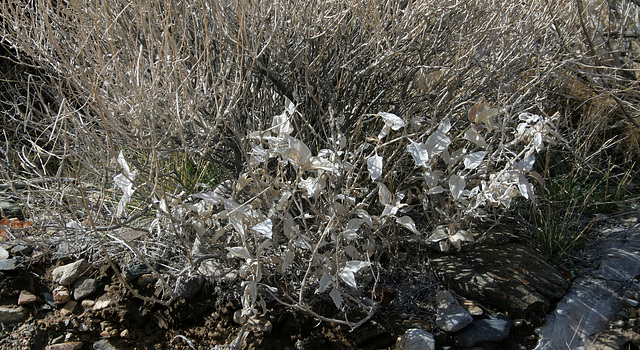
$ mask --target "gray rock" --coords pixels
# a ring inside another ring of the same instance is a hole
[[[9,252],[4,248],[0,246],[0,260],[5,260],[9,258]]]
[[[405,334],[400,337],[396,343],[394,350],[435,350],[435,339],[433,335],[421,329],[412,328],[406,331]]]
[[[14,246],[11,250],[12,255],[15,256],[27,256],[32,253],[33,248],[29,246],[21,245],[16,245],[18,246]]]
[[[27,310],[21,306],[17,307],[5,306],[0,306],[0,323],[7,324],[12,324],[21,322],[25,320],[28,316]]]
[[[174,296],[179,298],[190,299],[194,297],[202,288],[204,284],[204,277],[200,275],[196,275],[194,276],[181,276],[177,279],[176,284],[174,291]]]
[[[149,274],[152,272],[150,268],[145,264],[144,263],[142,264],[138,264],[131,267],[125,271],[125,277],[128,281],[132,281],[136,279],[145,274]],[[153,263],[152,262],[152,266],[156,269],[157,269],[157,264]]]
[[[99,341],[98,341],[93,344],[93,349],[96,350],[119,350],[107,341],[109,340],[104,339]]]
[[[454,336],[454,343],[459,346],[470,348],[480,343],[487,342],[498,342],[508,337],[513,321],[509,318],[503,315],[497,315],[492,317],[489,319],[477,320],[460,332]]]
[[[447,332],[455,332],[460,330],[472,323],[473,318],[457,301],[449,291],[442,291],[437,294],[436,298],[437,308],[436,325],[443,330]]]
[[[12,258],[8,259],[0,260],[0,271],[7,271],[14,270],[16,267],[18,262],[16,258]]]
[[[556,310],[548,315],[545,324],[535,331],[541,336],[536,349],[585,349],[607,326],[609,322],[623,306],[623,300],[624,292],[633,286],[633,279],[640,274],[640,227],[632,228],[618,228],[605,231],[601,239],[590,253],[596,263],[597,268],[576,279],[572,287],[557,305]]]
[[[0,200],[0,217],[9,218],[14,218],[23,219],[24,215],[21,207],[15,203],[5,200]]]
[[[447,280],[449,288],[458,294],[471,300],[482,300],[484,304],[491,306],[498,310],[507,311],[515,317],[520,318],[524,317],[542,319],[548,311],[552,300],[561,298],[568,288],[569,282],[551,265],[536,252],[518,243],[508,242],[496,246],[479,244],[467,247],[457,254],[453,255],[445,255],[431,259],[431,264],[437,273]]]
[[[88,267],[86,261],[83,259],[78,260],[78,261],[65,265],[58,267],[52,271],[52,276],[54,281],[61,285],[69,285],[72,283],[86,271]]]
[[[97,288],[97,283],[95,279],[91,278],[81,277],[74,283],[73,292],[74,299],[79,301],[96,292]]]

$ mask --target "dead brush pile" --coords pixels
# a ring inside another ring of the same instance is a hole
[[[571,159],[595,168],[620,155],[616,146],[637,147],[637,112],[638,6],[634,1],[385,1],[109,1],[38,1],[9,1],[0,5],[2,57],[2,174],[12,197],[18,198],[33,221],[47,228],[46,234],[31,237],[18,230],[9,238],[39,245],[55,245],[62,252],[120,264],[162,262],[153,269],[160,282],[152,300],[169,304],[176,296],[171,287],[177,279],[199,274],[236,278],[243,309],[238,317],[248,323],[262,312],[265,296],[325,320],[311,306],[310,299],[326,292],[343,315],[333,320],[356,328],[376,310],[371,295],[364,295],[360,278],[376,281],[377,255],[403,236],[418,235],[444,250],[474,240],[473,221],[502,213],[516,196],[534,200],[534,185],[541,187],[545,179],[533,169],[537,153],[553,144]],[[625,153],[616,165],[626,170],[639,154]],[[359,310],[363,318],[353,321],[346,317],[349,310]],[[194,175],[209,180],[189,186]]]

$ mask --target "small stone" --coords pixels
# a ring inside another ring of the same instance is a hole
[[[94,293],[97,289],[97,283],[95,279],[91,278],[86,278],[82,277],[74,283],[74,287],[73,294],[75,300],[81,300]]]
[[[69,300],[70,299],[70,295],[69,291],[66,287],[62,286],[58,286],[60,287],[55,288],[52,293],[54,302],[55,305],[59,305],[66,304]]]
[[[460,346],[470,348],[479,343],[484,342],[498,342],[506,338],[509,334],[513,321],[508,317],[501,315],[497,315],[490,318],[476,321],[454,336],[454,344]]]
[[[636,217],[629,217],[631,218],[627,218],[623,223],[624,226],[629,227],[633,226],[638,223],[638,218]]]
[[[150,274],[151,270],[147,265],[143,263],[144,264],[138,264],[131,267],[125,271],[125,277],[128,281],[132,281],[145,274]]]
[[[118,350],[117,348],[110,344],[107,340],[103,339],[99,341],[94,343],[93,345],[93,349],[96,350]]]
[[[28,316],[27,310],[20,306],[16,307],[12,306],[0,306],[0,323],[7,324],[12,324],[21,322],[25,320]]]
[[[436,324],[437,326],[447,332],[455,332],[460,330],[472,323],[473,317],[458,303],[450,292],[446,291],[441,291],[436,296],[437,307]]]
[[[15,256],[27,256],[32,253],[33,248],[29,246],[21,245],[16,245],[18,246],[14,246],[11,250],[12,255]]]
[[[141,286],[147,286],[150,284],[154,284],[157,280],[157,278],[152,274],[144,274],[140,276],[137,281],[137,284]]]
[[[75,301],[71,301],[67,302],[61,311],[61,315],[66,316],[72,314],[78,303]]]
[[[1,247],[0,248],[0,260],[5,260],[9,258],[9,253],[5,248]]]
[[[64,342],[66,343],[61,343],[49,345],[46,349],[49,350],[77,350],[82,348],[83,344],[82,342]]]
[[[99,335],[103,338],[107,338],[111,337],[111,336],[110,332],[105,330],[106,331],[102,331]]]
[[[622,320],[616,320],[618,321],[614,321],[612,324],[613,327],[621,328],[625,326],[625,322]]]
[[[406,331],[405,334],[398,338],[394,350],[435,350],[435,339],[433,335],[421,329],[412,328]]]
[[[190,299],[194,297],[202,288],[204,283],[204,277],[200,275],[193,276],[181,276],[177,279],[174,291],[174,296],[185,299]]]
[[[95,302],[94,307],[93,305],[94,310],[101,310],[106,308],[110,306],[111,304],[111,300],[103,300]]]
[[[88,308],[92,308],[95,304],[95,301],[91,300],[84,300],[81,302],[81,306],[86,309]]]
[[[51,340],[51,344],[56,344],[61,343],[63,342],[65,337],[64,335],[61,335]]]
[[[627,306],[635,307],[638,306],[639,302],[638,301],[631,298],[624,298],[623,301]]]
[[[128,329],[126,329],[121,332],[120,333],[120,337],[124,338],[128,338],[130,335],[130,333]]]
[[[89,330],[89,326],[83,323],[80,323],[78,326],[78,331],[81,332],[85,332]]]
[[[521,319],[518,319],[514,320],[513,326],[517,327],[521,327],[524,323],[525,322]]]
[[[12,259],[8,259],[0,260],[0,271],[10,271],[15,269],[17,265],[18,262],[16,258],[10,258]]]
[[[32,304],[37,301],[37,297],[36,296],[26,291],[21,291],[21,292],[18,299],[18,305],[28,305]]]
[[[69,285],[74,282],[77,278],[87,270],[87,262],[83,259],[78,260],[78,261],[65,265],[58,267],[52,271],[52,276],[54,281],[61,285]]]

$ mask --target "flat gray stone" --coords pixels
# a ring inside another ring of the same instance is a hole
[[[96,350],[117,350],[119,349],[115,347],[111,344],[110,344],[108,340],[103,339],[103,340],[98,341],[93,344],[93,349]]]
[[[96,280],[92,278],[80,277],[74,284],[73,291],[73,295],[74,299],[80,301],[94,293],[97,289],[97,284]]]
[[[449,291],[439,291],[436,297],[437,309],[436,326],[447,332],[455,332],[460,330],[472,323],[473,318],[457,301]]]
[[[417,329],[408,329],[405,334],[400,337],[396,343],[394,350],[436,350],[435,339],[433,335],[421,329]]]
[[[550,264],[535,251],[517,242],[509,242],[496,245],[486,244],[477,244],[466,247],[457,254],[449,254],[432,258],[430,262],[436,273],[446,280],[449,288],[467,299],[479,301],[501,311],[505,311],[516,318],[542,319],[549,310],[552,300],[560,299],[565,293],[569,286],[569,282]]]
[[[58,267],[52,271],[52,276],[54,281],[61,285],[69,285],[72,283],[86,271],[88,265],[84,259],[81,259],[72,263]]]
[[[27,310],[21,306],[17,307],[5,306],[0,306],[0,323],[7,324],[13,324],[21,322],[25,320],[28,316]]]
[[[632,287],[633,279],[640,274],[640,227],[630,228],[618,228],[605,231],[604,236],[596,246],[594,254],[598,254],[595,261],[600,263],[596,269],[583,275],[575,280],[573,286],[557,305],[556,309],[547,316],[545,325],[536,330],[540,337],[536,349],[585,349],[591,338],[603,331],[609,322],[623,306],[623,297],[626,290]]]
[[[454,336],[454,343],[459,346],[470,348],[480,343],[489,342],[498,342],[508,337],[513,321],[508,317],[501,315],[497,315],[487,319],[477,320],[460,332]]]
[[[14,270],[16,267],[18,262],[16,258],[12,258],[8,259],[0,260],[0,271],[7,271]]]

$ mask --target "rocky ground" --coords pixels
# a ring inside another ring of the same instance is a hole
[[[568,271],[559,272],[514,235],[495,232],[457,254],[435,254],[416,239],[403,242],[389,259],[400,263],[382,274],[377,292],[381,306],[373,319],[354,331],[342,326],[325,323],[287,309],[273,302],[269,304],[270,311],[262,322],[248,329],[242,348],[253,349],[458,349],[532,349],[539,343],[535,328],[544,324],[547,313],[555,309],[555,304],[567,291],[575,277]],[[210,349],[218,345],[231,343],[242,329],[232,316],[240,307],[233,289],[233,281],[219,281],[197,278],[182,281],[178,300],[166,306],[137,297],[123,285],[123,278],[139,296],[155,296],[156,279],[146,265],[134,265],[117,275],[109,265],[93,265],[80,257],[53,258],[51,254],[28,246],[12,245],[4,243],[0,252],[0,349]],[[640,344],[639,291],[629,288],[625,295],[625,302],[606,328],[589,347],[595,349],[637,349]],[[318,300],[319,305],[326,302],[326,312],[331,312],[331,300]]]

